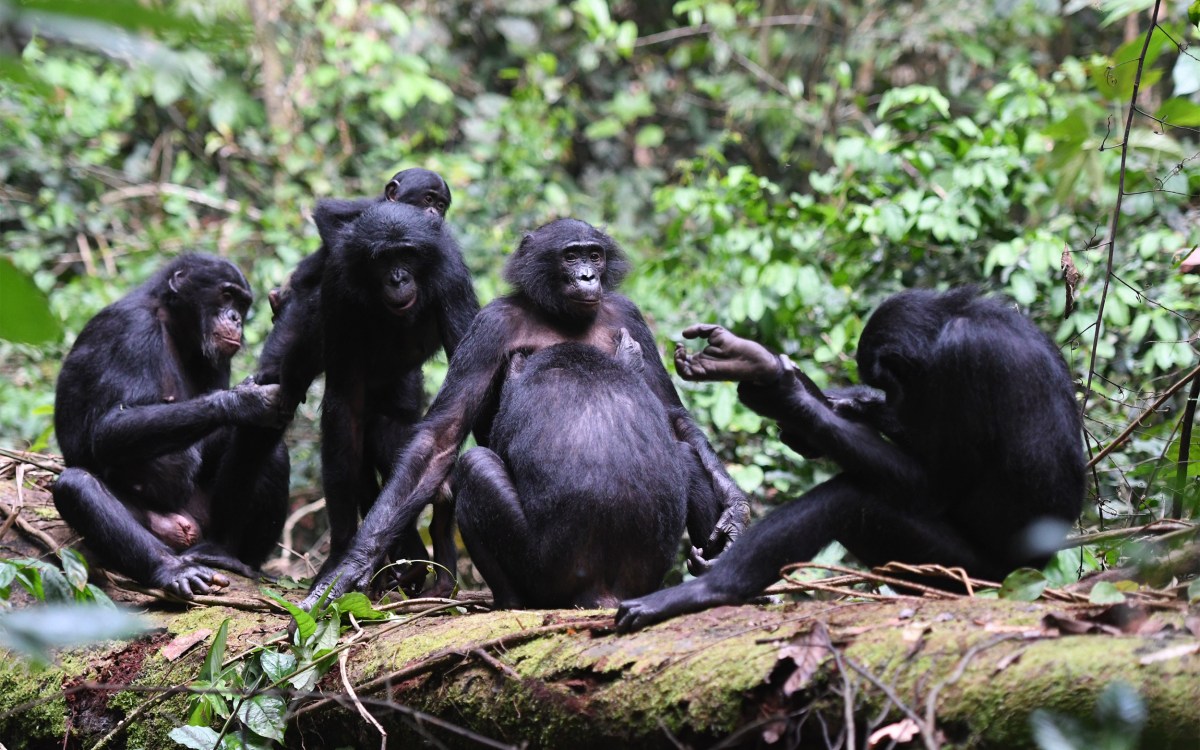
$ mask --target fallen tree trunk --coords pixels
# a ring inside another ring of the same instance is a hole
[[[837,600],[719,608],[663,623],[633,635],[616,635],[611,612],[529,611],[412,614],[364,627],[341,660],[310,694],[288,693],[287,747],[378,747],[385,732],[388,747],[484,745],[575,748],[774,747],[865,747],[871,734],[880,731],[926,746],[1020,747],[1033,745],[1030,717],[1037,708],[1087,721],[1105,687],[1119,679],[1136,691],[1149,711],[1140,741],[1144,748],[1195,748],[1200,737],[1200,621],[1176,605],[1155,611],[1123,605],[1108,607],[1025,603],[976,598],[943,600],[906,597],[884,602]],[[177,746],[167,735],[187,720],[188,688],[198,677],[212,633],[229,619],[229,653],[240,653],[283,634],[291,618],[268,610],[254,583],[244,582],[209,603],[184,607],[109,588],[115,598],[147,611],[159,630],[139,639],[61,653],[57,664],[39,671],[8,654],[0,662],[0,743],[8,750],[52,748],[167,748]],[[70,535],[46,510],[44,491],[26,486],[20,501],[39,525]],[[49,543],[10,525],[1,555]],[[0,491],[0,501],[11,510],[18,503]]]
[[[815,602],[718,608],[623,636],[613,633],[611,612],[529,611],[412,618],[402,623],[383,623],[349,653],[345,678],[362,704],[389,735],[388,747],[409,747],[424,737],[459,746],[476,746],[481,738],[536,747],[707,747],[732,737],[736,746],[778,738],[782,747],[823,747],[852,724],[857,747],[876,728],[902,721],[935,744],[945,741],[972,747],[1018,747],[1031,745],[1030,713],[1037,708],[1089,717],[1101,690],[1113,680],[1125,680],[1150,708],[1143,747],[1194,747],[1200,732],[1200,659],[1195,636],[1160,619],[1156,635],[1066,634],[1082,616],[1043,605],[965,599],[898,603]],[[229,617],[231,650],[262,642],[287,626],[287,617],[215,607],[200,607],[177,613],[152,613],[165,631],[133,641],[64,655],[59,665],[37,673],[12,657],[0,663],[0,736],[8,749],[90,747],[117,729],[107,747],[172,747],[166,734],[186,721],[185,694],[161,700],[156,695],[194,680],[205,655],[203,646],[172,662],[168,647],[201,628],[214,629]],[[291,700],[288,747],[378,747],[380,732],[360,716],[336,666],[313,697]],[[155,702],[132,722],[120,723],[149,699]]]

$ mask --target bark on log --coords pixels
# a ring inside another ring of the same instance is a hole
[[[511,745],[552,748],[827,747],[842,732],[852,732],[850,747],[863,747],[872,730],[907,719],[921,732],[915,746],[1031,747],[1030,714],[1040,708],[1080,718],[1090,718],[1101,690],[1120,679],[1138,691],[1149,711],[1142,747],[1195,749],[1200,743],[1200,625],[1180,609],[1151,613],[1120,607],[1077,607],[982,599],[907,599],[883,602],[814,601],[718,608],[622,636],[612,630],[612,611],[517,611],[411,617],[370,626],[348,654],[345,677],[364,706],[388,734],[387,747]],[[168,732],[186,721],[186,694],[162,695],[197,678],[207,641],[172,660],[167,647],[230,618],[229,653],[234,655],[285,630],[287,616],[211,605],[172,608],[115,592],[148,611],[161,630],[141,639],[62,653],[58,664],[39,672],[9,654],[0,659],[0,743],[8,750],[59,748],[171,748]],[[292,698],[287,747],[380,747],[380,732],[360,716],[336,667],[318,684],[319,695]],[[225,599],[253,604],[258,584],[242,581]],[[26,508],[38,492],[27,488]]]

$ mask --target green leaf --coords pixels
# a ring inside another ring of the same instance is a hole
[[[55,342],[61,339],[62,333],[61,322],[51,314],[48,298],[33,284],[32,280],[18,270],[9,258],[0,258],[0,338],[19,343],[40,344]]]
[[[278,683],[282,681],[296,669],[297,661],[293,655],[269,649],[260,652],[259,662],[264,672],[273,683]]]
[[[181,745],[196,750],[213,750],[213,748],[222,747],[224,743],[218,744],[220,740],[220,734],[209,727],[193,726],[184,726],[173,729],[169,734],[169,738]]]
[[[1021,568],[1008,575],[1005,579],[1000,590],[1000,598],[1009,599],[1019,601],[1033,601],[1039,598],[1047,585],[1047,581],[1044,575],[1039,571],[1027,568]]]
[[[1126,597],[1116,586],[1109,582],[1103,581],[1094,585],[1089,594],[1089,601],[1094,604],[1116,604],[1126,602]]]
[[[1156,111],[1155,116],[1164,122],[1167,126],[1194,127],[1200,126],[1200,106],[1186,98],[1174,97],[1169,99]],[[1195,80],[1195,87],[1192,91],[1200,90],[1200,76]]]
[[[88,570],[86,562],[80,553],[70,548],[63,548],[59,550],[59,555],[67,581],[77,592],[83,592],[87,590]]]
[[[1188,6],[1188,19],[1190,24],[1195,25],[1200,25],[1200,0],[1197,0]]]
[[[284,736],[286,706],[283,700],[277,696],[269,695],[255,695],[242,703],[237,713],[238,717],[247,727],[260,736],[283,742]]]
[[[216,683],[221,673],[224,659],[228,627],[230,621],[227,617],[222,623],[215,635],[199,674],[199,679],[211,683]]]
[[[1200,601],[1200,578],[1199,578],[1192,581],[1187,588],[1187,595],[1189,603]]]
[[[350,592],[343,595],[333,602],[333,606],[342,614],[352,614],[359,620],[377,620],[388,619],[389,615],[374,608],[366,595],[360,592]]]
[[[277,593],[269,589],[261,588],[262,593],[276,601],[289,612],[297,626],[297,631],[302,643],[307,641],[316,630],[316,623],[310,614],[282,597]]]

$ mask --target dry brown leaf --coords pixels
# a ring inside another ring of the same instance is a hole
[[[867,740],[867,748],[877,747],[883,740],[890,740],[897,743],[903,743],[911,741],[920,734],[920,728],[911,718],[906,718],[898,722],[881,728],[872,733]]]
[[[831,643],[828,631],[824,623],[817,621],[808,632],[798,636],[779,650],[777,658],[781,661],[791,661],[796,667],[787,678],[782,688],[783,696],[790,696],[805,687],[822,664],[831,658]]]
[[[203,628],[187,634],[181,635],[177,637],[163,647],[160,652],[168,661],[175,661],[181,656],[198,643],[204,641],[214,632],[208,628]]]

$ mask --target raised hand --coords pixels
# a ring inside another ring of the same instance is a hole
[[[770,382],[778,378],[784,370],[784,364],[780,357],[757,343],[737,336],[720,326],[712,324],[700,324],[691,326],[683,331],[683,337],[690,339],[701,338],[707,340],[707,345],[699,352],[689,353],[684,344],[677,342],[674,355],[677,373],[686,380],[701,381],[733,381]]]

